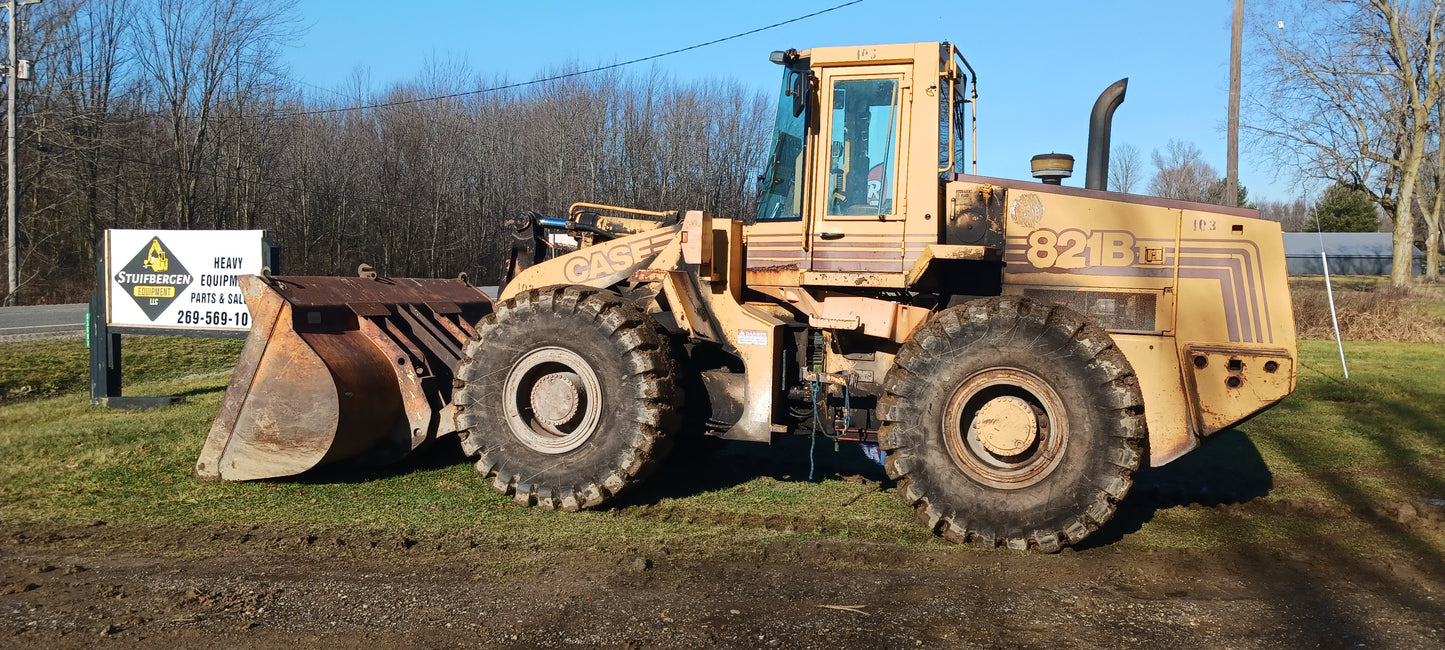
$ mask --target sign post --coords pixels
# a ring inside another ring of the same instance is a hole
[[[244,338],[249,330],[250,316],[238,285],[240,275],[260,274],[263,268],[277,269],[279,249],[261,231],[106,230],[97,252],[97,289],[92,296],[88,321],[92,404],[117,408],[147,408],[178,403],[184,398],[121,396],[121,334],[133,334]]]

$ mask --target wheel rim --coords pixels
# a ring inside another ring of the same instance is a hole
[[[515,438],[529,449],[548,454],[561,454],[580,447],[596,432],[602,409],[600,384],[591,366],[578,354],[565,348],[548,346],[530,351],[515,363],[508,373],[504,387],[504,409],[507,423]]]
[[[943,414],[942,431],[951,456],[956,465],[973,479],[988,486],[1004,489],[1022,489],[1038,482],[1050,474],[1061,461],[1069,435],[1064,406],[1054,389],[1033,373],[1014,368],[992,368],[975,373],[960,383],[950,396]]]

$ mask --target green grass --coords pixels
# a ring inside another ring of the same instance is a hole
[[[185,404],[151,411],[120,411],[91,407],[84,391],[84,349],[79,342],[0,346],[7,385],[40,385],[64,395],[8,401],[0,410],[0,519],[80,526],[97,520],[139,526],[258,525],[291,531],[365,530],[418,536],[486,538],[504,544],[587,548],[607,541],[641,545],[683,539],[695,547],[746,540],[836,538],[924,547],[943,545],[914,523],[881,471],[848,446],[820,442],[813,450],[818,480],[809,482],[809,443],[805,437],[772,444],[724,443],[711,453],[690,452],[669,463],[637,492],[610,510],[561,514],[517,507],[481,480],[450,438],[399,465],[370,469],[340,468],[305,477],[248,483],[205,482],[190,474],[229,377],[209,373],[234,362],[237,341],[153,340],[128,344],[128,395],[184,394]],[[1374,513],[1414,500],[1445,497],[1445,348],[1428,344],[1350,343],[1351,381],[1343,382],[1333,343],[1306,340],[1302,345],[1298,391],[1280,405],[1165,468],[1147,471],[1114,523],[1095,539],[1122,547],[1211,548],[1242,542],[1365,545],[1445,555],[1445,536],[1436,529],[1400,525]],[[1220,508],[1189,505],[1238,502],[1244,505]]]
[[[779,534],[867,535],[875,538],[928,540],[911,522],[904,507],[875,483],[883,474],[849,447],[839,455],[819,444],[822,471],[873,472],[875,482],[839,479],[807,484],[806,440],[780,445],[789,456],[770,475],[706,473],[707,487],[696,494],[680,487],[696,478],[695,468],[711,466],[715,459],[695,454],[682,459],[689,469],[667,467],[635,496],[609,511],[559,514],[517,507],[481,480],[450,437],[399,465],[372,469],[340,468],[293,479],[245,483],[207,482],[190,474],[230,377],[214,370],[234,363],[239,341],[183,340],[181,358],[170,358],[176,341],[127,341],[125,394],[187,396],[182,405],[146,411],[121,411],[92,407],[85,392],[85,351],[81,342],[47,342],[43,346],[0,345],[0,368],[29,368],[24,377],[6,378],[7,384],[40,385],[73,391],[59,397],[10,400],[0,412],[0,518],[10,521],[43,520],[63,524],[82,524],[98,520],[116,524],[161,525],[245,524],[308,529],[375,529],[422,535],[463,534],[491,535],[503,531],[514,538],[583,545],[597,538],[732,537],[741,525],[764,537]],[[766,446],[724,445],[717,458],[757,466],[742,457],[771,451]],[[166,372],[183,379],[145,379]],[[129,365],[133,355],[148,362]]]
[[[88,390],[89,353],[82,340],[69,339],[0,344],[0,404],[10,399]],[[128,336],[122,336],[122,385],[200,374],[230,371],[243,343],[238,339],[197,338],[166,336]]]
[[[1274,408],[1205,444],[1198,450],[1168,466],[1148,471],[1140,484],[1211,488],[1214,496],[1254,498],[1238,510],[1177,507],[1158,510],[1138,541],[1165,546],[1198,546],[1237,540],[1268,542],[1290,539],[1313,546],[1347,540],[1352,544],[1368,545],[1384,540],[1402,548],[1424,547],[1445,554],[1445,534],[1397,523],[1385,514],[1403,505],[1445,497],[1445,380],[1445,347],[1430,344],[1345,342],[1351,380],[1345,382],[1334,342],[1306,341],[1300,343],[1301,361],[1297,391]],[[1192,499],[1209,503],[1210,489]]]
[[[1420,297],[1417,303],[1422,313],[1431,318],[1445,320],[1445,285],[1436,284],[1432,285],[1421,284],[1412,289]]]

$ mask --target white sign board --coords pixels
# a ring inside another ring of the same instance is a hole
[[[263,230],[198,231],[194,230],[106,230],[106,265],[109,284],[107,295],[107,323],[113,326],[195,330],[246,331],[250,325],[250,317],[238,284],[240,275],[260,274],[263,263]]]

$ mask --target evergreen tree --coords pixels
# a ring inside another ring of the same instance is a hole
[[[1310,211],[1310,217],[1304,227],[1304,231],[1345,232],[1376,232],[1381,225],[1375,204],[1366,192],[1345,183],[1337,182],[1328,188]]]

